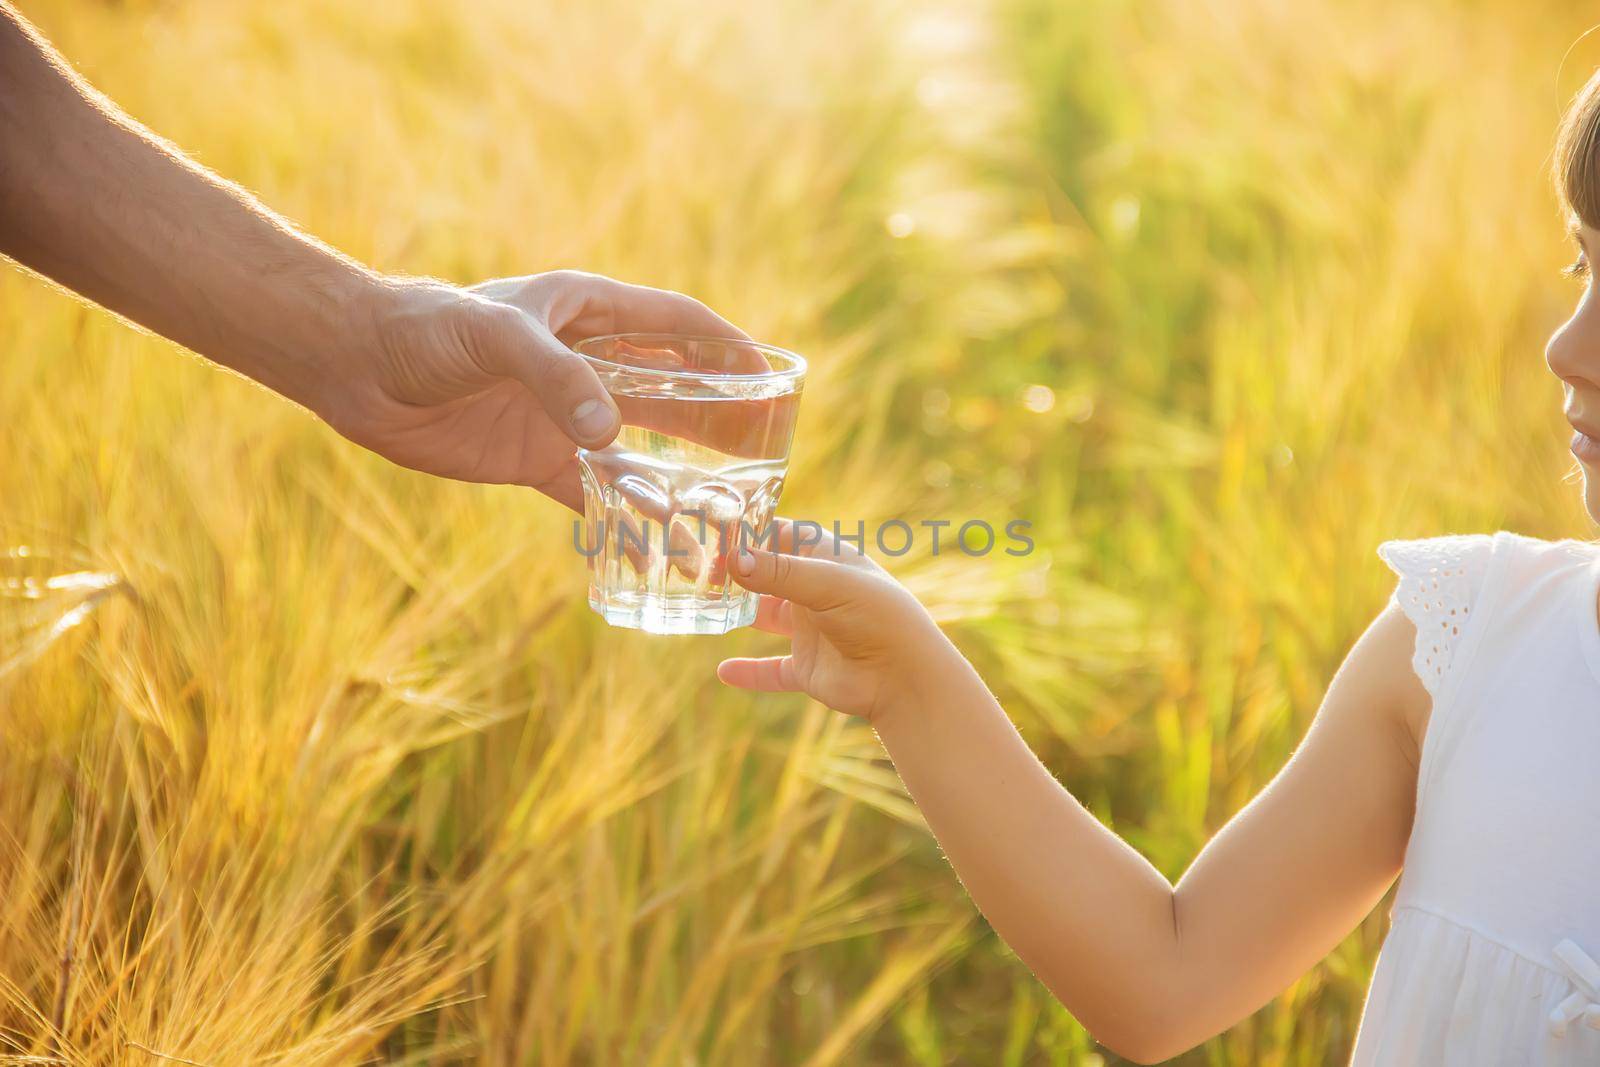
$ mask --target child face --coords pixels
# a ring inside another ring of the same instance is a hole
[[[1573,428],[1572,451],[1578,460],[1583,477],[1585,506],[1591,518],[1600,524],[1600,301],[1589,267],[1593,253],[1600,253],[1600,232],[1581,224],[1573,232],[1579,246],[1579,263],[1575,264],[1585,281],[1585,290],[1570,319],[1551,336],[1546,351],[1547,365],[1563,384],[1565,417]]]

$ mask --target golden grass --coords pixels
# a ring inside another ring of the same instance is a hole
[[[1556,66],[1585,23],[1576,3],[1222,3],[1000,0],[985,5],[704,0],[569,5],[215,1],[25,4],[81,70],[137,116],[332,242],[382,268],[461,280],[574,265],[692,291],[753,331],[814,359],[785,509],[794,516],[1031,518],[1040,551],[1022,561],[913,556],[894,564],[968,649],[1062,779],[1170,873],[1283,762],[1344,650],[1387,593],[1372,547],[1385,537],[1507,527],[1554,537],[1584,532],[1539,345],[1573,293],[1554,277],[1563,249],[1542,169],[1563,91]],[[301,413],[14,272],[0,277],[0,543],[7,550],[0,617],[0,1064],[420,1064],[1091,1063],[1094,1045],[978,923],[866,730],[812,705],[721,692],[710,673],[718,654],[762,639],[666,640],[605,630],[587,611],[565,516],[525,491],[430,482],[356,451]],[[1285,997],[1190,1059],[1211,1063],[1332,1064],[1347,1052],[1383,921],[1378,915]]]

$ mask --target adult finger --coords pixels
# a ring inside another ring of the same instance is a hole
[[[718,678],[727,685],[750,690],[772,692],[792,692],[801,690],[794,672],[794,665],[792,656],[759,658],[735,658],[722,661],[717,670]]]
[[[673,334],[736,341],[753,342],[748,334],[695,298],[677,292],[630,284],[603,277],[597,281],[601,298],[610,305],[609,333],[635,332]],[[734,374],[759,374],[771,369],[765,356],[752,344],[734,344],[719,347],[714,356],[705,354],[709,364],[705,369]]]
[[[580,478],[574,461],[571,465],[563,465],[556,476],[540,481],[523,482],[582,516],[584,509],[584,501]]]
[[[611,304],[611,333],[631,332],[666,333],[750,341],[746,333],[696,299],[674,291],[630,284],[607,278],[597,280],[604,298]]]

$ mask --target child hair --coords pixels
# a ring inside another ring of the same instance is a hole
[[[1600,70],[1597,70],[1576,95],[1563,116],[1557,136],[1553,167],[1556,189],[1571,223],[1575,225],[1580,222],[1594,229],[1600,229]]]

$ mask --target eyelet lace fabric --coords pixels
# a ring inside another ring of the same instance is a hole
[[[1378,546],[1378,554],[1400,577],[1392,599],[1413,623],[1418,631],[1413,656],[1413,668],[1429,695],[1437,699],[1451,670],[1455,654],[1481,588],[1492,549],[1492,539],[1482,534],[1411,541],[1390,541]]]

